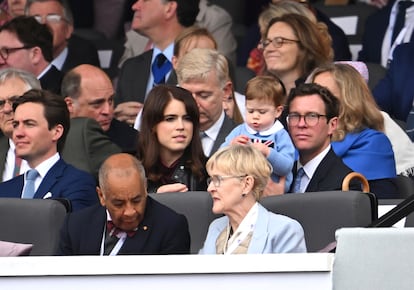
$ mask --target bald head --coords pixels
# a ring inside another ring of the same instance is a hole
[[[139,175],[142,182],[146,183],[146,179],[144,167],[142,166],[141,162],[137,160],[134,156],[126,153],[121,153],[112,155],[106,159],[100,168],[99,173],[99,184],[101,188],[106,186],[106,181],[110,178],[130,178],[132,175],[137,174]]]
[[[88,117],[96,120],[101,126],[104,131],[110,130],[110,125],[113,118],[113,113],[114,109],[113,104],[114,90],[111,80],[103,70],[97,67],[87,64],[83,64],[74,68],[66,74],[62,82],[62,86],[61,90],[67,104],[71,117]]]
[[[137,228],[145,213],[146,203],[147,197],[145,172],[143,166],[136,158],[129,154],[123,153],[111,155],[102,165],[99,171],[99,187],[97,187],[97,191],[100,202],[102,206],[106,207],[115,225],[124,230],[132,230]]]

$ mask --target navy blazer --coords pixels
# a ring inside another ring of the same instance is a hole
[[[119,255],[154,254],[188,254],[190,247],[190,238],[187,219],[183,215],[179,214],[148,196],[144,217],[138,227],[137,233],[132,237],[127,237],[124,244],[120,250]],[[96,205],[75,213],[72,213],[67,216],[61,230],[61,239],[57,255],[99,255],[104,229],[107,220],[105,208],[99,205]]]
[[[318,166],[311,179],[305,191],[306,192],[329,191],[342,190],[342,182],[346,175],[354,171],[343,163],[342,159],[336,155],[331,147],[326,156],[322,160]],[[359,186],[354,183],[349,187],[353,190],[361,190],[360,186]],[[294,168],[294,180],[296,179],[297,169],[297,163],[295,163]],[[295,181],[292,184],[290,192],[292,192]]]
[[[143,104],[146,96],[146,90],[151,70],[151,64],[153,49],[152,49],[134,57],[130,58],[125,61],[120,70],[117,88],[117,95],[115,99],[115,104],[131,101],[139,102]],[[168,84],[177,85],[177,78],[174,70],[172,70],[166,82]]]
[[[394,118],[401,120],[405,122],[413,105],[414,91],[414,75],[412,72],[414,65],[414,43],[407,43],[399,45],[394,51],[393,59],[385,76],[376,86],[373,91],[374,98],[382,110],[387,112]]]
[[[51,91],[52,92],[56,94],[60,95],[61,89],[61,84],[63,77],[63,73],[57,69],[53,64],[48,71],[46,71],[44,75],[39,79],[42,89]]]
[[[73,212],[80,209],[97,203],[96,184],[95,180],[91,175],[72,166],[64,162],[63,159],[61,159],[53,165],[47,173],[36,192],[33,198],[41,199],[46,197],[55,198],[63,198],[68,199],[71,203]],[[21,196],[24,184],[24,175],[22,174],[10,180],[0,183],[0,197],[8,197],[21,198]]]

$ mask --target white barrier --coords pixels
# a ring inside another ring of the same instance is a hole
[[[244,255],[223,256],[219,255],[212,255],[200,256],[196,255],[142,256],[119,256],[109,257],[87,256],[63,257],[20,257],[0,258],[0,289],[57,289],[61,290],[72,289],[120,289],[125,286],[131,289],[163,289],[174,290],[193,289],[200,290],[207,289],[211,290],[252,289],[326,290],[331,289],[331,271],[334,254],[324,253],[305,254]]]

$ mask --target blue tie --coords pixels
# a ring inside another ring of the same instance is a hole
[[[391,43],[394,43],[395,40],[404,26],[405,24],[406,10],[414,4],[413,2],[409,1],[400,1],[398,4],[398,10],[397,15],[392,34],[392,38]]]
[[[295,180],[293,189],[293,193],[298,193],[300,192],[300,188],[302,177],[303,177],[305,173],[303,167],[301,167],[297,172],[297,174]]]
[[[172,65],[170,61],[166,58],[164,54],[160,53],[156,56],[156,57],[152,65],[152,71],[154,79],[154,85],[165,83],[167,73],[172,69]]]
[[[26,174],[26,181],[22,196],[22,198],[31,199],[32,199],[35,193],[35,181],[38,175],[38,174],[37,170],[33,169],[30,169]]]

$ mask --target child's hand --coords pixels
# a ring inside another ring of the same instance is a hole
[[[270,153],[270,148],[266,145],[264,143],[258,142],[256,143],[252,143],[251,145],[257,149],[267,158]]]
[[[229,144],[234,145],[245,145],[249,143],[250,141],[250,139],[245,135],[240,135],[236,137],[231,141],[231,143]]]

